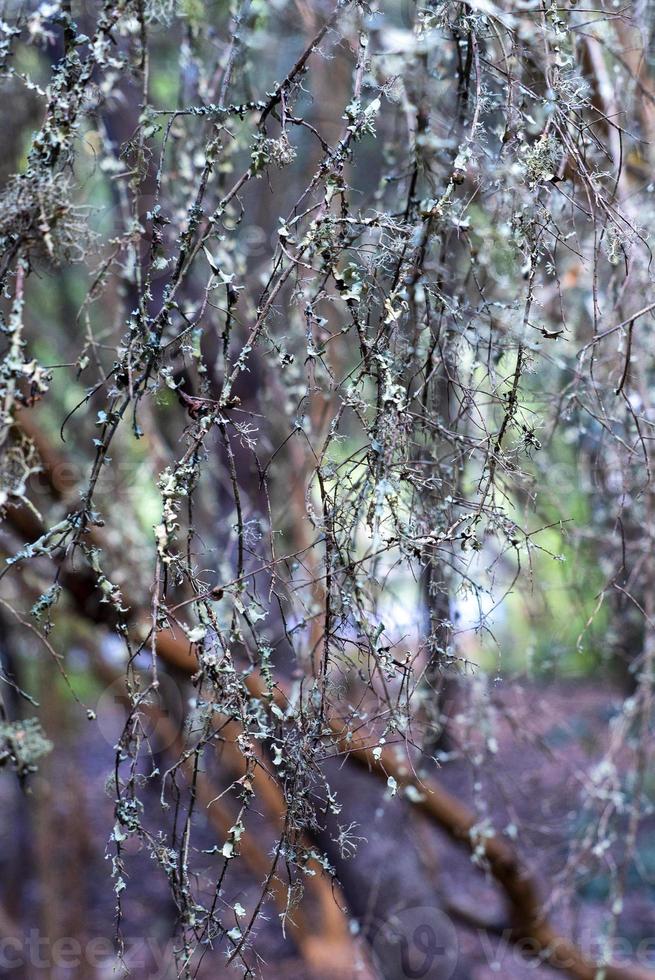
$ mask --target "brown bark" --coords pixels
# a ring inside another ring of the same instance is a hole
[[[536,884],[523,867],[517,855],[508,842],[498,835],[480,840],[473,831],[477,822],[475,814],[463,803],[432,780],[419,783],[409,767],[396,759],[393,749],[385,747],[379,760],[375,760],[370,750],[341,739],[340,746],[350,759],[381,778],[394,777],[399,787],[414,786],[419,794],[411,805],[434,823],[453,840],[473,852],[480,843],[484,845],[484,860],[494,878],[503,890],[508,904],[513,941],[530,940],[538,948],[541,958],[550,966],[578,980],[596,980],[600,975],[606,980],[654,980],[655,973],[632,966],[611,965],[603,967],[586,958],[575,944],[555,930],[544,915]]]

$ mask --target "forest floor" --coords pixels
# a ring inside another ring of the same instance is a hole
[[[113,761],[110,732],[87,722],[83,740],[69,720],[67,733],[24,793],[7,773],[0,778],[0,905],[0,976],[20,980],[49,977],[53,980],[103,980],[121,975],[111,949],[115,899],[110,878],[112,852],[106,843],[113,824],[112,802],[106,786]],[[602,857],[591,866],[584,851],[570,846],[597,829],[598,815],[580,809],[581,786],[589,785],[608,745],[609,723],[620,709],[621,697],[590,681],[545,684],[501,682],[487,693],[495,720],[492,759],[445,761],[434,777],[473,807],[479,799],[488,801],[487,816],[495,828],[517,834],[516,845],[524,862],[538,880],[553,921],[592,955],[597,955],[613,904],[611,877]],[[327,833],[323,843],[334,859],[358,929],[369,938],[381,980],[488,980],[554,976],[551,971],[521,956],[506,940],[502,895],[468,855],[411,811],[405,800],[390,798],[383,785],[360,770],[335,765],[332,784],[346,804],[341,821],[358,823],[353,832],[363,839],[354,858],[342,862]],[[130,843],[122,898],[127,962],[134,980],[169,980],[177,975],[172,960],[175,911],[165,879],[144,851]],[[649,816],[641,830],[639,861],[629,867],[615,954],[655,966],[655,818]],[[258,929],[256,946],[264,959],[260,971],[265,978],[305,978],[305,971],[291,941],[282,937],[274,909]],[[256,901],[260,885],[235,869],[227,898],[248,907]],[[82,963],[69,968],[66,951],[53,966],[54,937],[75,939],[85,952]],[[225,969],[222,954],[209,952],[200,965],[199,978],[219,978],[238,975]],[[197,856],[217,842],[210,826],[201,818],[196,840]],[[439,936],[438,955],[423,946],[426,936]],[[403,938],[418,943],[403,960]],[[455,739],[463,719],[454,718]],[[620,841],[624,823],[613,828]],[[11,944],[12,928],[20,943]]]

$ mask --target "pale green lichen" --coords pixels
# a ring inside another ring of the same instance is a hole
[[[50,752],[53,746],[45,734],[37,717],[24,720],[0,723],[0,767],[8,766],[22,777],[37,770],[37,761]]]

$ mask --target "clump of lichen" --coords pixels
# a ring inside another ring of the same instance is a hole
[[[557,172],[562,155],[562,148],[557,139],[549,135],[543,135],[537,141],[523,150],[522,157],[526,180],[530,188],[553,179]]]
[[[259,133],[254,140],[251,153],[252,169],[256,174],[260,174],[267,166],[272,165],[281,168],[293,162],[296,157],[296,151],[284,133],[279,139],[268,138]]]
[[[0,722],[0,767],[8,765],[21,777],[37,770],[37,761],[52,750],[53,744],[47,739],[37,718],[30,718],[25,720],[10,722]]]
[[[31,442],[23,436],[15,435],[4,446],[0,458],[0,516],[4,513],[6,506],[10,503],[20,502],[25,503],[27,496],[28,483],[29,479],[40,471],[40,463],[37,451]]]
[[[56,264],[77,261],[83,258],[91,239],[87,218],[84,208],[74,203],[69,179],[61,174],[46,177],[33,174],[20,174],[9,181],[0,200],[0,250],[9,252],[19,244],[22,251],[29,253],[32,258],[39,257],[47,259]]]

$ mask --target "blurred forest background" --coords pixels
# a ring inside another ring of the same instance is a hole
[[[655,977],[655,833],[653,751],[655,628],[655,516],[650,451],[655,414],[652,236],[655,229],[655,6],[649,1],[378,0],[4,0],[1,11],[0,322],[0,975],[15,978],[336,977],[483,980],[563,975],[585,980],[646,980]]]

